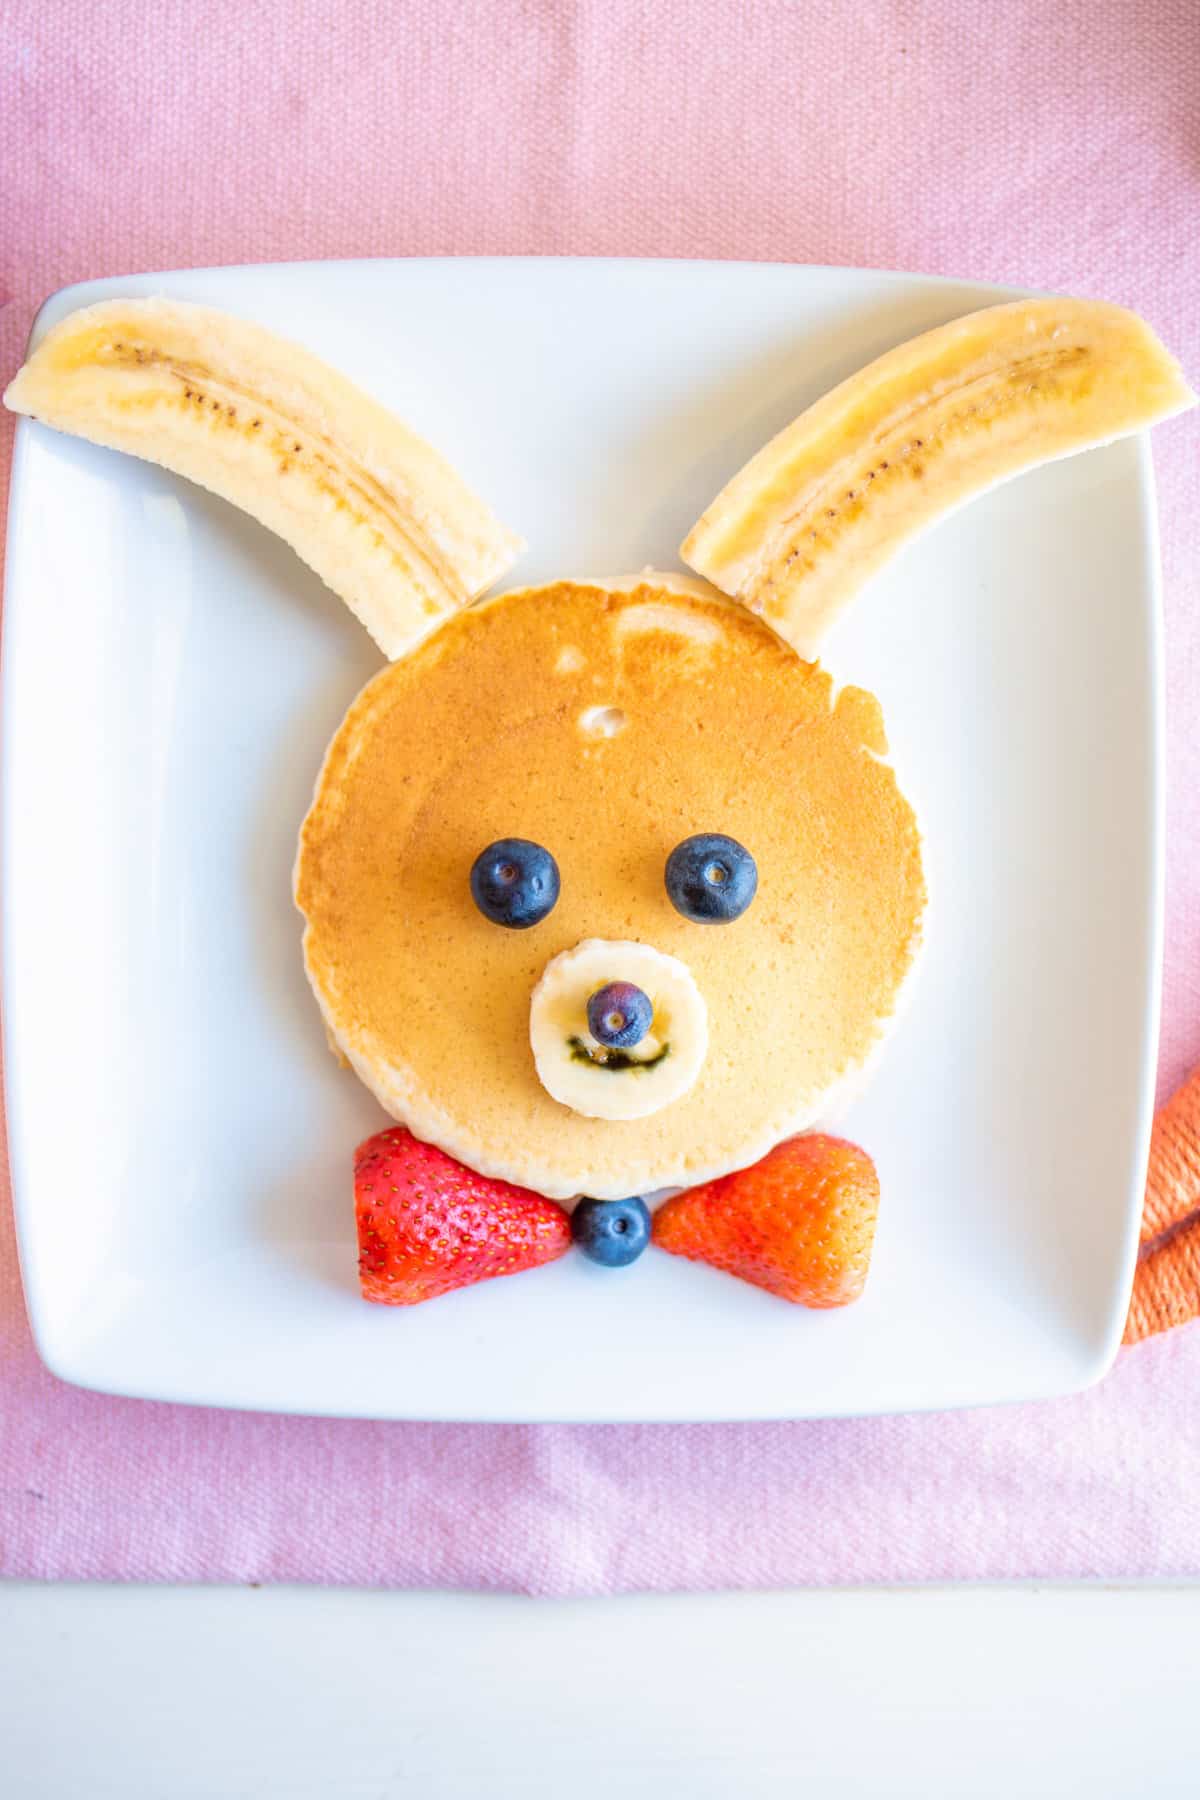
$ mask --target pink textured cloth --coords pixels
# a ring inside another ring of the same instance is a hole
[[[61,284],[105,273],[247,260],[481,252],[737,257],[882,266],[1020,283],[1125,301],[1148,315],[1196,379],[1200,372],[1200,24],[1194,0],[1020,0],[982,9],[964,0],[742,0],[505,0],[505,4],[302,0],[8,0],[0,18],[4,175],[0,203],[0,377],[15,369],[36,302]],[[441,1584],[563,1592],[945,1578],[1200,1575],[1200,1323],[1124,1354],[1107,1382],[1074,1400],[953,1416],[746,1427],[550,1428],[409,1426],[230,1415],[101,1398],[60,1385],[40,1368],[27,1333],[6,1204],[0,1222],[0,1569],[11,1575]],[[1200,434],[1193,415],[1158,433],[1169,656],[1171,793],[1163,1092],[1200,1058]]]

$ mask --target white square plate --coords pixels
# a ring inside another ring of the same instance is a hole
[[[1148,448],[1133,440],[1024,476],[938,526],[873,583],[830,642],[830,665],[881,694],[901,779],[923,815],[933,893],[928,951],[911,1006],[868,1091],[841,1126],[877,1158],[885,1196],[866,1298],[842,1314],[804,1314],[713,1272],[654,1253],[617,1278],[578,1258],[407,1311],[368,1307],[357,1296],[349,1171],[352,1146],[384,1122],[373,1100],[332,1060],[303,974],[289,882],[296,835],[327,739],[379,655],[342,606],[265,529],[168,474],[22,421],[16,446],[4,638],[4,944],[9,1122],[24,1281],[39,1349],[53,1371],[87,1387],[161,1399],[312,1413],[451,1419],[725,1419],[939,1408],[1054,1394],[1096,1380],[1115,1354],[1130,1283],[1153,1090],[1161,904],[1161,689],[1155,522]],[[603,261],[445,260],[249,267],[90,283],[55,296],[36,329],[100,297],[154,292],[228,307],[303,341],[368,387],[435,442],[531,543],[514,581],[675,566],[682,534],[732,470],[812,398],[891,344],[1008,292],[905,276],[803,267]]]

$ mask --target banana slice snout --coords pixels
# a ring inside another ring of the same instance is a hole
[[[554,957],[546,967],[531,997],[530,1038],[539,1079],[553,1099],[586,1117],[614,1121],[639,1119],[652,1115],[690,1091],[698,1076],[709,1046],[706,1003],[685,963],[643,943],[588,939]],[[601,988],[616,981],[633,983],[649,996],[654,1010],[650,1030],[629,1050],[607,1049],[592,1036],[588,1024],[588,999]]]

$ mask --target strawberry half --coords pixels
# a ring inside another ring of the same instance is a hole
[[[366,1300],[396,1305],[413,1305],[461,1287],[549,1263],[564,1254],[571,1245],[570,1219],[562,1207],[526,1189],[476,1174],[433,1146],[420,1141],[400,1126],[382,1131],[360,1145],[355,1155],[354,1175],[361,1292]]]
[[[666,1202],[653,1216],[653,1242],[668,1252],[709,1264],[797,1304],[820,1309],[845,1305],[861,1296],[869,1267],[879,1203],[879,1185],[874,1165],[865,1152],[841,1138],[810,1134],[783,1142],[756,1165],[687,1191]]]

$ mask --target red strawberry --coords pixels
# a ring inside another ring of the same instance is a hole
[[[366,1300],[408,1306],[474,1283],[546,1264],[564,1254],[572,1243],[569,1216],[560,1206],[526,1189],[479,1175],[397,1126],[376,1134],[357,1148],[354,1167],[361,1292]]]
[[[874,1165],[865,1152],[842,1139],[811,1134],[785,1141],[756,1165],[684,1192],[667,1202],[654,1214],[653,1241],[666,1251],[709,1264],[793,1302],[816,1308],[838,1307],[859,1298],[866,1281],[879,1205],[879,1185]]]

